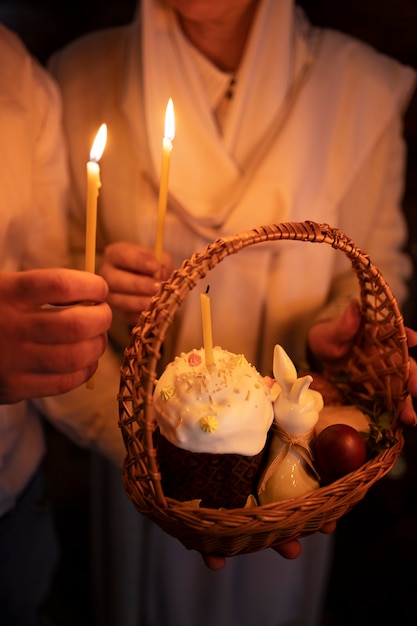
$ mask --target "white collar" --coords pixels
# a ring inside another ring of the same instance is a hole
[[[222,138],[219,132],[212,111],[212,104],[195,63],[195,56],[190,54],[189,45],[179,27],[174,13],[161,3],[150,0],[142,0],[142,21],[144,69],[144,93],[145,111],[156,180],[160,171],[164,114],[168,98],[173,97],[176,120],[176,135],[171,159],[170,192],[190,214],[209,223],[221,223],[232,206],[237,190],[259,144],[263,142],[285,103],[287,93],[308,53],[304,40],[297,27],[293,0],[261,0],[239,71],[239,87],[232,102]],[[277,27],[270,29],[271,22]]]

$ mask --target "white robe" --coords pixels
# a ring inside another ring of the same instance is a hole
[[[50,66],[62,87],[73,180],[72,240],[75,253],[83,256],[85,219],[85,163],[93,137],[102,122],[108,123],[108,143],[100,164],[102,184],[99,200],[98,254],[111,241],[124,240],[154,246],[163,118],[168,96],[173,98],[178,124],[172,155],[165,244],[176,265],[220,235],[236,233],[265,223],[311,219],[338,227],[369,253],[400,300],[404,299],[410,264],[400,251],[406,234],[400,207],[403,188],[405,155],[401,117],[413,88],[414,71],[337,32],[311,29],[296,13],[291,0],[262,0],[237,80],[236,92],[221,135],[208,105],[204,82],[172,15],[159,8],[154,16],[152,0],[144,0],[145,16],[139,11],[132,25],[89,35],[56,54]],[[99,623],[129,626],[269,626],[317,623],[327,573],[330,540],[321,534],[305,539],[302,557],[287,562],[270,550],[229,559],[225,571],[214,573],[204,567],[200,556],[186,551],[180,544],[139,516],[123,493],[119,473],[105,467],[105,476],[95,482],[96,511],[103,511],[93,535],[97,542],[96,578],[103,592],[99,597]],[[343,254],[321,244],[277,242],[254,247],[227,258],[209,274],[214,342],[236,352],[242,352],[266,374],[271,370],[273,344],[281,342],[295,361],[304,357],[306,328],[314,316],[334,298],[354,296],[357,282]],[[181,309],[173,351],[202,346],[198,289],[193,290]],[[117,420],[117,407],[111,386],[94,401]],[[114,340],[123,348],[128,340],[128,330],[114,327]],[[148,26],[154,20],[154,36],[141,37],[142,19]],[[110,521],[110,534],[103,529],[104,510]]]

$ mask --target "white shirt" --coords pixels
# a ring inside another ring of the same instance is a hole
[[[62,133],[60,99],[56,85],[46,72],[27,52],[17,37],[0,24],[0,192],[0,270],[16,271],[37,267],[68,265],[65,219],[68,180],[66,166],[64,140]],[[0,406],[0,516],[14,505],[15,499],[30,480],[44,453],[44,441],[41,422],[31,402],[20,402],[16,404]]]

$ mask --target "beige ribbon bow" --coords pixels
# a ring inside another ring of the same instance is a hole
[[[309,445],[313,430],[298,436],[292,435],[275,422],[271,426],[272,433],[276,436],[285,444],[277,456],[272,461],[267,468],[258,489],[259,494],[265,490],[266,483],[283,461],[291,449],[297,452],[310,470],[315,478],[320,478],[313,464],[313,455]]]

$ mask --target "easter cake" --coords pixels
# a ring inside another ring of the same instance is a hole
[[[269,430],[273,420],[273,407],[270,394],[270,379],[262,377],[243,355],[238,355],[218,347],[213,347],[214,363],[207,367],[204,356],[204,349],[196,349],[179,355],[168,365],[156,384],[153,397],[153,405],[157,424],[156,441],[163,488],[166,495],[181,501],[197,501],[201,507],[232,508],[245,506],[248,498],[253,492]]]

